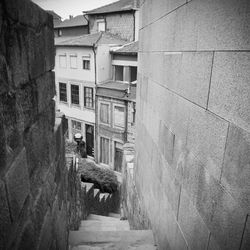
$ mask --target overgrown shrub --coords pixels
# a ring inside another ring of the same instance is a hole
[[[82,162],[79,167],[79,172],[81,176],[81,180],[84,182],[89,182],[94,184],[94,188],[98,188],[102,192],[112,193],[118,190],[118,182],[117,178],[115,174],[112,170],[101,168],[99,167],[93,162],[82,161]]]

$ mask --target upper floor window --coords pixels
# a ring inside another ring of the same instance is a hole
[[[82,59],[83,65],[83,69],[88,70],[90,70],[90,56],[83,56]]]
[[[100,19],[98,20],[97,21],[97,28],[98,32],[105,31],[106,30],[105,25],[105,20],[104,19]]]
[[[67,67],[66,54],[62,55],[59,55],[59,64],[60,68],[66,68]]]
[[[58,29],[58,35],[59,37],[62,36],[62,30],[60,29]]]
[[[137,67],[133,66],[125,66],[115,65],[114,68],[114,80],[119,81],[129,82],[133,82],[137,80]]]
[[[125,108],[120,106],[114,106],[114,126],[120,127],[124,128],[125,124]]]
[[[77,85],[71,84],[71,103],[77,105],[79,105],[79,86]]]
[[[65,83],[59,82],[59,100],[63,102],[67,102],[67,84]]]
[[[77,68],[77,55],[70,55],[70,68],[75,69]]]
[[[84,106],[88,108],[93,108],[94,104],[93,106],[93,88],[89,87],[84,87]]]
[[[101,103],[100,106],[100,122],[107,124],[109,124],[109,104],[107,104]]]
[[[125,67],[121,66],[117,66],[116,64],[115,69],[115,80],[118,81],[123,81],[124,80],[123,73],[123,68]]]

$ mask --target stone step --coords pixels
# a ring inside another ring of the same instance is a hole
[[[119,221],[121,220],[115,221],[114,220],[108,221],[103,221],[89,220],[85,220],[81,222],[81,225],[79,229],[81,231],[117,231],[130,230],[130,227],[128,221]]]
[[[69,231],[69,244],[72,248],[76,246],[82,246],[86,245],[90,247],[92,246],[101,247],[101,244],[107,243],[112,244],[116,247],[112,249],[132,249],[139,249],[143,250],[148,248],[136,248],[134,247],[149,246],[154,246],[154,240],[153,235],[151,230],[131,230],[129,231],[94,231],[96,232],[88,231]],[[155,249],[154,247],[150,249]],[[98,248],[101,249],[103,248]]]
[[[94,189],[94,184],[93,183],[81,182],[81,186],[84,187],[86,187],[86,193],[88,193],[93,187]]]
[[[133,246],[135,245],[128,246],[127,244],[121,243],[103,243],[101,244],[87,245],[83,245],[77,246],[72,248],[72,250],[157,250],[156,246],[155,246],[151,244],[144,244],[137,246]]]
[[[94,214],[90,214],[87,218],[87,220],[91,220],[104,221],[121,221],[119,220],[121,219],[112,217],[99,215]]]
[[[109,217],[118,218],[120,219],[120,214],[116,213],[109,213],[108,215]]]

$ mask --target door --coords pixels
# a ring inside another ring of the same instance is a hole
[[[86,124],[85,126],[86,136],[86,143],[87,155],[92,156],[93,158],[94,154],[94,126]]]
[[[118,172],[122,172],[122,159],[123,155],[122,144],[116,142],[115,145],[115,149],[114,164],[114,170]]]

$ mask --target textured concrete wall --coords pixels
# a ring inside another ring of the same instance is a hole
[[[52,71],[54,67],[53,18],[30,1],[2,0],[0,4],[0,143],[0,249],[67,249],[67,229],[66,172],[65,166],[63,129],[60,118],[55,118],[55,105],[52,99],[55,94],[54,74]]]
[[[250,2],[246,0],[177,0],[144,0],[141,7],[141,15],[139,65],[139,81],[137,93],[137,127],[135,180],[137,191],[150,220],[161,249],[250,249],[249,225],[250,193],[250,83]]]
[[[103,18],[106,22],[106,31],[119,36],[123,39],[125,40],[132,41],[134,40],[135,21],[134,17],[133,12],[123,12],[121,13],[111,13],[103,15],[93,15],[89,16],[89,21],[90,33],[94,33],[98,32],[97,24],[97,20],[101,18]]]

